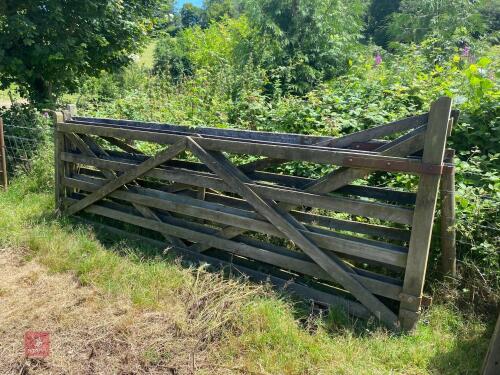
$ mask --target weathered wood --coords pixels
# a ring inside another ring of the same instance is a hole
[[[199,127],[193,128],[191,127],[167,124],[140,122],[128,120],[117,120],[101,118],[76,117],[72,118],[72,122],[77,123],[99,123],[111,125],[117,125],[121,127],[138,128],[149,130],[157,130],[193,136],[194,135],[227,137],[239,139],[271,141],[304,145],[311,145],[316,144],[329,145],[337,147],[344,147],[354,142],[359,142],[371,140],[378,137],[387,136],[398,132],[405,131],[426,123],[429,114],[422,114],[364,130],[337,138],[285,133],[273,133],[256,131]]]
[[[266,156],[277,159],[296,160],[339,165],[351,165],[350,158],[356,158],[358,164],[369,163],[366,168],[385,171],[394,171],[396,165],[398,171],[413,174],[417,174],[426,172],[426,166],[419,160],[379,155],[372,152],[358,151],[354,152],[343,149],[275,143],[257,143],[249,141],[237,141],[230,139],[207,138],[193,137],[204,149],[215,151],[222,151],[240,154],[248,154]],[[157,131],[148,131],[133,129],[123,129],[98,125],[91,125],[68,123],[60,123],[57,128],[64,132],[83,134],[88,134],[154,142],[162,144],[171,144],[186,138],[186,135],[168,134]],[[372,166],[375,161],[377,166]]]
[[[482,371],[482,375],[498,375],[500,372],[500,315],[499,315],[491,340],[484,362]]]
[[[274,226],[263,220],[261,216],[255,213],[215,203],[205,202],[191,198],[154,190],[136,187],[129,187],[127,191],[118,190],[110,193],[111,197],[137,205],[157,208],[157,209],[209,220],[216,222],[241,228],[247,231],[256,231],[284,238],[288,238],[278,231]],[[310,232],[306,230],[302,233],[323,248],[345,254],[402,267],[406,264],[406,248],[377,241],[339,234],[330,231],[316,232]],[[72,178],[64,178],[63,185],[74,187],[84,191],[95,192],[104,184],[95,183],[98,181],[83,181]]]
[[[361,302],[382,322],[392,328],[396,329],[399,323],[395,314],[353,277],[351,272],[346,271],[347,266],[338,258],[332,254],[326,254],[305,236],[297,230],[297,228],[289,222],[290,217],[286,218],[286,213],[280,210],[274,201],[265,201],[249,187],[240,180],[237,173],[229,168],[227,164],[224,165],[205,150],[198,144],[192,138],[188,137],[188,147],[196,156],[224,180],[232,185],[236,188],[238,194],[247,200],[255,209],[258,212],[268,219],[273,225],[297,245],[330,275],[345,288],[350,292]]]
[[[413,205],[415,202],[416,193],[400,191],[388,188],[382,188],[369,186],[351,185],[347,185],[336,190],[335,193],[340,193],[365,197],[408,205]],[[278,184],[299,189],[304,188],[314,183],[316,180],[309,178],[286,175],[259,171],[245,173],[248,177],[256,181],[266,182],[274,184]],[[211,172],[203,164],[190,161],[180,160],[170,160],[162,166],[167,167],[175,167],[202,172]],[[139,162],[147,159],[146,155],[139,155],[108,150],[109,155],[115,156],[112,160],[127,162]],[[272,159],[260,159],[263,161]],[[240,166],[237,167],[244,172]]]
[[[74,145],[85,155],[96,158],[98,156],[108,156],[106,152],[95,142],[89,137],[82,138],[74,134],[67,134],[67,136]],[[152,209],[146,207],[139,204],[133,203],[134,207],[145,217],[160,221],[159,217],[155,213]],[[168,242],[176,246],[181,247],[185,247],[185,244],[181,240],[164,233],[163,235]],[[112,181],[118,177],[112,170],[108,169],[102,169],[101,171],[106,178]]]
[[[7,166],[6,161],[7,163],[6,156],[6,149],[5,145],[4,138],[3,119],[0,117],[0,185],[6,190],[8,186]]]
[[[338,219],[320,215],[296,211],[289,211],[293,216],[305,223],[318,225],[332,229],[340,230],[380,237],[396,240],[407,241],[410,239],[410,231],[408,230],[361,222]],[[206,193],[206,201],[218,203],[247,210],[251,210],[251,208],[244,200],[219,194]]]
[[[186,140],[182,140],[167,149],[157,154],[157,155],[124,173],[104,186],[99,190],[67,209],[67,214],[72,215],[95,202],[103,198],[108,194],[115,190],[139,177],[148,171],[183,152],[186,147]]]
[[[167,218],[166,224],[176,227],[176,230],[181,230],[177,234],[181,233],[186,239],[190,236],[190,240],[199,240],[206,241],[209,237],[212,242],[218,244],[215,247],[221,248],[231,253],[253,259],[285,269],[302,273],[303,274],[328,281],[335,281],[332,277],[327,274],[323,269],[314,263],[305,255],[275,246],[266,246],[262,242],[253,240],[248,238],[243,241],[235,241],[227,240],[219,241],[210,234],[204,229],[200,230],[201,227],[177,219]],[[370,291],[378,295],[398,300],[401,291],[401,287],[395,280],[379,275],[361,270],[356,269],[352,276],[366,287]],[[133,221],[136,216],[129,214],[123,214],[127,216],[124,216],[114,209],[106,207],[112,205],[106,204],[102,206],[92,206],[85,211],[91,213],[99,213],[107,217],[121,220],[125,218],[131,223],[150,229],[159,230],[156,226],[147,226],[146,222]],[[202,233],[201,236],[195,234],[193,238],[193,230],[197,233]],[[138,238],[133,233],[128,238]],[[74,199],[68,199],[68,202],[73,203]]]
[[[103,137],[106,141],[115,146],[118,147],[124,151],[129,153],[136,154],[143,154],[142,152],[130,145],[116,138],[110,137]]]
[[[455,217],[455,168],[453,167],[441,176],[440,192],[441,200],[441,235],[440,239],[442,252],[441,257],[441,270],[444,275],[448,275],[454,277],[456,276],[456,240]]]
[[[388,136],[397,133],[413,129],[419,126],[426,124],[428,120],[428,113],[407,118],[391,123],[372,128],[354,133],[332,140],[330,145],[336,147],[345,147],[352,143],[357,142],[369,141],[375,138]]]
[[[321,208],[367,217],[372,217],[403,224],[410,224],[412,220],[413,209],[384,203],[365,201],[357,199],[309,193],[305,191],[288,190],[280,187],[247,183],[253,189],[267,198],[272,199],[295,206],[305,206]],[[157,168],[146,172],[145,176],[197,186],[228,192],[235,192],[234,187],[226,183],[221,179],[208,174],[198,173],[174,168],[162,169]],[[94,166],[98,168],[107,168],[118,171],[129,171],[138,164],[120,162],[88,157],[76,154],[62,153],[61,160]]]
[[[330,173],[323,177],[311,186],[312,192],[321,191],[334,191],[347,185],[355,180],[363,178],[370,173],[370,169],[358,168],[351,168],[343,167]],[[380,153],[383,155],[400,156],[406,156],[422,149],[424,134],[419,130],[409,135],[404,135],[396,142],[391,142],[390,146],[383,148]]]
[[[55,154],[56,152],[55,163],[55,205],[57,213],[61,213],[62,207],[62,200],[64,197],[64,188],[62,182],[62,180],[65,174],[65,170],[64,161],[56,155],[61,155],[65,150],[65,144],[64,133],[55,131],[54,135],[55,141]]]
[[[418,189],[408,256],[408,264],[405,274],[403,292],[412,299],[400,303],[400,319],[402,326],[406,331],[414,328],[420,309],[420,300],[423,290],[436,203],[440,177],[439,175],[422,175],[419,180]],[[443,161],[447,132],[448,121],[451,110],[451,98],[443,97],[432,104],[429,114],[429,119],[425,136],[424,151],[422,160],[427,163],[439,164]]]
[[[331,173],[309,185],[305,189],[306,192],[319,193],[327,193],[343,187],[357,178],[364,177],[369,171],[363,169],[345,168],[340,168],[340,169]],[[399,142],[393,143],[388,148],[384,148],[383,152],[391,154],[391,153],[398,154],[403,153],[403,155],[421,149],[423,135],[421,129],[419,129],[410,135],[405,135],[401,137]],[[289,211],[295,207],[293,202],[291,203],[286,201],[286,196],[281,199],[276,199],[281,201],[280,208]],[[224,235],[228,235],[230,234],[237,235],[239,231],[233,230],[225,230]]]

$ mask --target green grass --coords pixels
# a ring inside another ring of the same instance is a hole
[[[152,256],[154,250],[147,248],[138,248],[122,242],[107,244],[88,227],[76,226],[67,220],[57,219],[53,214],[53,195],[49,190],[40,193],[29,178],[17,178],[7,192],[0,193],[0,245],[27,248],[29,256],[47,267],[52,272],[73,272],[83,284],[92,285],[111,297],[129,298],[138,308],[169,311],[179,324],[187,329],[197,328],[202,333],[213,332],[212,346],[217,348],[213,361],[219,365],[258,373],[287,374],[473,374],[478,373],[489,341],[490,325],[472,317],[464,318],[453,306],[436,304],[426,312],[413,335],[394,335],[380,328],[363,325],[352,325],[339,315],[333,313],[325,317],[307,316],[303,309],[289,299],[242,281],[224,279],[218,275],[182,267],[176,261]],[[195,320],[187,319],[187,312],[200,297],[213,295]]]
[[[156,40],[151,40],[144,49],[139,56],[139,60],[136,62],[140,65],[142,65],[147,68],[152,68],[154,64],[154,50],[156,46]]]

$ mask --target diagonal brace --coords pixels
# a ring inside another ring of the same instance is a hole
[[[158,166],[175,157],[186,149],[186,140],[182,139],[165,150],[161,151],[156,155],[124,173],[115,179],[111,181],[95,192],[87,196],[83,199],[72,205],[68,208],[66,212],[68,215],[72,215],[82,210],[105,197],[110,193],[141,176],[150,170]]]
[[[93,139],[85,135],[78,136],[72,133],[68,133],[67,136],[69,139],[83,154],[91,157],[108,156],[107,152],[100,147]],[[155,212],[149,208],[138,204],[132,204],[144,217],[158,221],[162,221]],[[182,248],[186,248],[186,246],[182,240],[164,233],[162,233],[165,239],[171,244]],[[112,180],[116,178],[117,176],[114,171],[106,169],[101,170],[101,171],[107,179]]]
[[[341,260],[334,255],[327,255],[305,236],[286,218],[282,214],[274,201],[263,199],[244,183],[243,183],[238,174],[228,167],[227,163],[221,164],[219,160],[222,155],[220,153],[215,157],[202,148],[191,138],[187,136],[189,149],[216,174],[227,183],[234,187],[238,194],[247,200],[247,202],[253,206],[256,211],[265,217],[279,230],[286,236],[300,247],[306,254],[360,301],[379,319],[391,328],[398,328],[398,319],[395,314],[351,275],[345,269],[345,265],[340,264]]]

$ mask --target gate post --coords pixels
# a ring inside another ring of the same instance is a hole
[[[63,133],[58,130],[57,124],[64,121],[64,117],[62,112],[52,112],[53,119],[54,125],[54,145],[55,181],[55,209],[58,214],[62,213],[63,206],[64,192],[65,190],[62,183],[62,180],[64,176],[64,163],[61,159],[61,153],[65,151],[65,138]]]
[[[6,191],[7,190],[8,182],[7,177],[6,156],[6,151],[4,137],[3,120],[4,119],[0,118],[0,170],[1,178],[0,183]]]
[[[434,217],[441,174],[420,174],[415,207],[412,223],[412,229],[400,306],[399,319],[404,330],[410,330],[414,328],[420,314],[421,300],[425,278]],[[451,98],[441,97],[431,105],[424,143],[422,162],[433,165],[442,165],[443,162],[452,102]]]

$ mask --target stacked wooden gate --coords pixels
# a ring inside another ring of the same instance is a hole
[[[126,233],[137,227],[136,233],[153,239],[155,231],[168,246],[169,251],[187,258],[224,266],[229,264],[252,277],[266,277],[271,283],[321,303],[342,305],[353,314],[366,317],[372,314],[391,328],[412,329],[419,315],[440,176],[444,167],[445,143],[452,125],[451,99],[444,97],[434,102],[427,113],[337,138],[208,128],[192,128],[172,125],[70,116],[58,120],[56,131],[56,197],[58,209],[69,215],[78,213],[103,218]],[[368,185],[367,177],[375,173],[388,173],[390,179],[402,173],[416,175],[419,179],[417,191],[405,191]],[[326,173],[316,180],[283,172],[293,170],[297,162],[321,164]],[[138,150],[157,150],[148,155]]]

